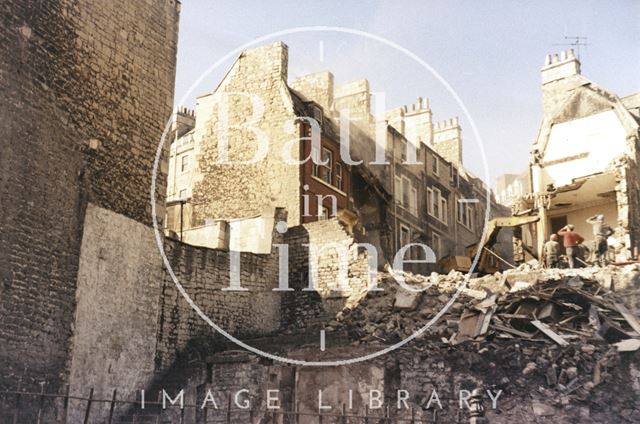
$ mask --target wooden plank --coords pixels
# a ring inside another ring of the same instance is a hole
[[[640,323],[632,313],[623,305],[619,303],[614,303],[614,306],[636,333],[640,333]]]
[[[494,323],[493,322],[492,327],[500,331],[516,335],[520,337],[530,339],[535,334],[528,333],[521,331],[505,326],[498,324]]]
[[[551,330],[549,326],[537,320],[531,321],[531,323],[548,337],[559,345],[562,346],[567,346],[570,344],[556,333],[552,330]]]

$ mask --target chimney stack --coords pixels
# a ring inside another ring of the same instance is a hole
[[[575,55],[573,49],[568,49],[558,54],[548,54],[545,59],[545,63],[541,70],[543,114],[546,116],[552,116],[556,111],[557,107],[563,103],[573,88],[581,83],[583,79],[580,73],[580,68],[581,64]]]
[[[569,77],[576,75],[580,75],[580,62],[576,57],[573,49],[567,49],[559,54],[548,54],[545,59],[545,64],[541,71],[543,85]]]

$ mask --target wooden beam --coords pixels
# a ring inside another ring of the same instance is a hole
[[[542,322],[537,320],[531,321],[531,323],[541,331],[548,337],[561,346],[567,346],[570,344],[566,340],[552,330],[551,330],[549,326]]]
[[[619,303],[614,303],[614,306],[636,333],[640,334],[640,323],[632,313],[623,305]]]

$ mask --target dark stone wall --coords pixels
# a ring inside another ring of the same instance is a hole
[[[168,238],[165,241],[165,251],[178,280],[191,299],[211,321],[227,332],[237,337],[272,333],[279,328],[281,316],[280,307],[282,292],[273,291],[278,285],[278,251],[273,248],[271,254],[256,254],[244,252],[240,254],[240,286],[247,291],[224,291],[229,287],[231,259],[229,250],[196,247]],[[159,327],[156,354],[156,371],[163,373],[173,366],[180,365],[180,359],[198,357],[216,349],[220,344],[229,342],[198,315],[181,294],[169,274],[165,272],[160,299]],[[281,243],[282,237],[274,230],[272,244]],[[276,216],[277,220],[286,220],[286,214],[281,213]]]
[[[0,287],[0,364],[0,388],[31,387],[44,380],[53,391],[67,380],[75,304],[76,280],[85,209],[88,201],[146,224],[151,223],[149,194],[154,154],[164,126],[171,113],[177,39],[179,4],[172,0],[125,1],[73,0],[32,1],[6,0],[0,7],[0,88],[3,99],[0,111]],[[161,174],[158,181],[159,202],[163,203],[165,176]]]

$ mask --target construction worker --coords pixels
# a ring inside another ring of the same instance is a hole
[[[580,253],[580,245],[585,239],[578,233],[574,231],[574,225],[568,224],[560,230],[557,234],[563,237],[563,244],[566,250],[567,255],[570,268],[576,268],[576,260]]]
[[[522,240],[519,238],[513,238],[513,258],[514,262],[516,265],[520,265],[524,263],[525,261],[525,253]]]
[[[557,268],[559,264],[560,246],[557,240],[558,236],[555,234],[551,234],[550,240],[545,243],[543,247],[546,268]]]
[[[607,240],[614,232],[612,228],[607,224],[605,223],[604,216],[605,215],[599,214],[593,216],[586,220],[586,222],[592,225],[595,242],[594,251],[596,256],[595,263],[602,267],[606,266],[608,246]]]

